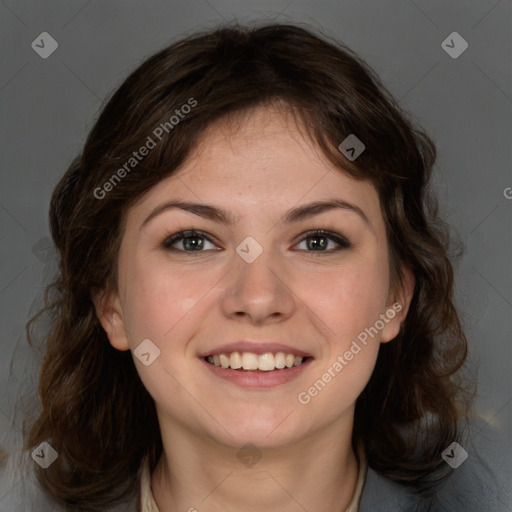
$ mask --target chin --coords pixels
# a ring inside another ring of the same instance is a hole
[[[286,413],[263,415],[254,411],[243,419],[239,417],[229,419],[219,420],[226,430],[220,429],[221,438],[220,443],[237,449],[247,444],[251,444],[261,449],[275,449],[293,442],[306,435],[295,423],[293,416],[288,410]]]

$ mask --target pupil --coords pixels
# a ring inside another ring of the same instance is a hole
[[[197,237],[189,237],[185,239],[184,240],[187,249],[191,249],[195,250],[202,247],[203,240],[201,238]]]
[[[310,238],[309,248],[313,248],[315,250],[318,248],[325,248],[326,246],[326,237],[320,236],[316,236]],[[316,243],[315,240],[320,240],[323,242],[319,243]]]

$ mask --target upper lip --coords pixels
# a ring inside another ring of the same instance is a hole
[[[288,345],[277,343],[270,341],[264,342],[260,342],[241,340],[218,346],[199,354],[199,357],[206,357],[210,355],[217,355],[223,353],[242,352],[248,352],[256,354],[273,353],[282,352],[286,354],[291,354],[304,357],[313,357],[308,353]]]

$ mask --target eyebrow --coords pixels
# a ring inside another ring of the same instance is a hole
[[[240,219],[230,212],[222,208],[211,205],[184,201],[178,201],[172,200],[164,203],[155,208],[142,223],[140,230],[142,230],[149,221],[165,211],[172,209],[180,209],[194,214],[207,219],[231,226],[238,222]],[[373,229],[368,217],[363,210],[356,205],[341,199],[336,198],[325,201],[318,201],[295,207],[289,210],[281,219],[280,223],[295,223],[334,209],[342,209],[354,212],[361,217],[373,232]]]

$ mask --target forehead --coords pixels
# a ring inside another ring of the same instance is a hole
[[[380,217],[379,199],[374,186],[368,181],[356,180],[329,161],[318,147],[310,138],[301,122],[288,109],[266,106],[255,108],[240,115],[225,117],[211,124],[203,133],[198,144],[181,167],[171,176],[158,183],[139,201],[138,206],[146,211],[155,204],[171,199],[180,199],[219,205],[238,213],[253,213],[261,215],[264,207],[265,212],[286,210],[304,202],[338,198],[357,203],[371,217]]]
[[[295,166],[300,173],[303,166],[296,165],[305,158],[310,164],[314,162],[314,167],[322,169],[324,173],[331,166],[324,155],[309,137],[302,121],[294,116],[287,106],[260,106],[241,113],[237,113],[224,117],[207,127],[185,167],[189,169],[199,162],[198,171],[206,167],[214,167],[218,175],[225,169],[232,172],[229,163],[244,163],[244,167],[240,170],[239,175],[243,176],[243,170],[250,171],[257,165],[262,175],[269,167],[274,168],[278,166],[289,168]]]

